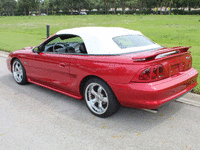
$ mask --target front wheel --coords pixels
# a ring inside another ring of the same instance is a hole
[[[92,78],[94,79],[90,79],[85,85],[84,90],[84,96],[87,106],[92,113],[97,116],[103,118],[107,117],[115,113],[120,107],[120,105],[118,101],[110,87],[103,81],[97,78]]]
[[[12,69],[14,78],[17,83],[23,85],[27,83],[27,79],[25,70],[22,64],[19,59],[15,59],[12,65]]]

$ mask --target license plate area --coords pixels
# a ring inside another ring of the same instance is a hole
[[[175,64],[171,66],[171,76],[172,76],[178,73],[179,71],[179,64]]]

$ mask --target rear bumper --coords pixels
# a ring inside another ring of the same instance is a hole
[[[136,108],[149,109],[153,109],[157,108],[163,104],[180,96],[189,91],[197,85],[197,82],[198,72],[193,68],[190,69],[184,72],[182,72],[177,76],[169,77],[169,78],[154,82],[148,83],[139,83],[119,84],[109,84],[111,87],[117,98],[119,102],[122,106]]]

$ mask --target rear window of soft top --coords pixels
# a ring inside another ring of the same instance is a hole
[[[122,36],[114,37],[113,40],[121,49],[123,49],[135,47],[139,47],[146,46],[150,45],[155,44],[154,42],[142,35],[126,35]]]

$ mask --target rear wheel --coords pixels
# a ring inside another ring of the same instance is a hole
[[[100,117],[104,118],[109,116],[113,114],[120,108],[120,104],[118,103],[117,99],[114,94],[110,87],[103,81],[97,78],[92,78],[94,79],[90,79],[85,85],[84,90],[84,96],[87,106],[92,113],[97,116]]]
[[[25,70],[22,64],[19,59],[15,59],[12,65],[12,69],[14,78],[17,83],[23,85],[27,83],[27,79]]]

